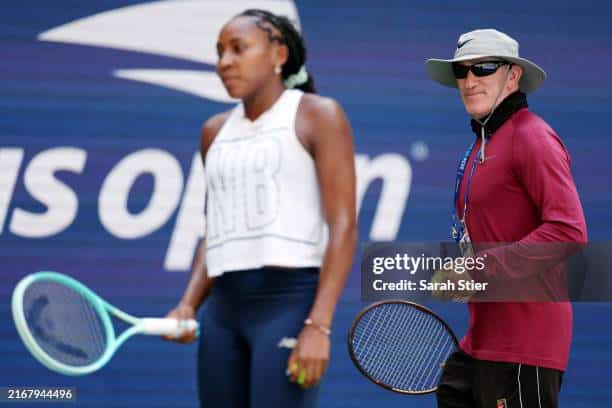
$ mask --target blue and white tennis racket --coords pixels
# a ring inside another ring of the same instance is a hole
[[[424,394],[436,391],[446,359],[457,349],[457,339],[448,325],[436,314],[423,306],[407,301],[393,300],[375,303],[365,308],[355,319],[349,332],[348,343],[350,356],[361,373],[367,378],[386,389],[405,394]]]
[[[54,272],[38,272],[27,276],[18,283],[12,295],[12,313],[17,330],[26,347],[38,361],[50,369],[65,375],[83,375],[91,373],[103,367],[126,340],[136,334],[180,336],[184,331],[198,330],[198,323],[194,320],[181,320],[161,318],[137,318],[122,311],[107,302],[78,281],[68,276]],[[111,319],[111,314],[132,326],[117,338]]]

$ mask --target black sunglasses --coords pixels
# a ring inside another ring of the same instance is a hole
[[[512,65],[512,63],[505,61],[483,61],[469,66],[463,65],[459,63],[453,63],[452,66],[453,72],[456,79],[464,79],[467,77],[468,71],[471,71],[474,75],[478,77],[482,77],[490,75],[496,72],[499,67],[505,65]]]

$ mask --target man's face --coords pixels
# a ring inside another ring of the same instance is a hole
[[[522,70],[518,65],[502,65],[493,73],[486,76],[476,76],[472,71],[468,71],[467,76],[463,79],[457,79],[457,83],[460,95],[467,112],[474,118],[481,119],[485,117],[507,96],[518,89],[518,84]],[[495,58],[484,58],[460,62],[459,64],[466,66],[471,66],[478,63],[486,61],[495,61]],[[493,106],[496,100],[497,98],[497,104]]]

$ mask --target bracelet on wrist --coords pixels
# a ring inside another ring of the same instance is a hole
[[[307,318],[304,322],[305,327],[306,326],[310,326],[318,330],[324,334],[328,336],[332,335],[331,334],[331,330],[329,327],[319,324],[315,323],[311,318]]]

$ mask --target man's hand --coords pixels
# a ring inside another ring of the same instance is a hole
[[[472,280],[469,273],[464,267],[458,270],[453,266],[456,264],[448,262],[443,265],[443,268],[435,272],[431,279],[431,283],[434,284],[434,289],[432,292],[432,297],[445,301],[467,302],[475,294],[475,290],[460,289],[459,281],[467,282]]]

